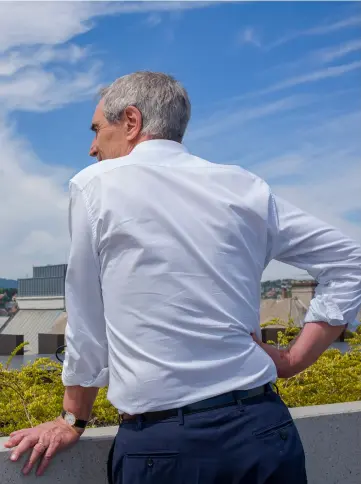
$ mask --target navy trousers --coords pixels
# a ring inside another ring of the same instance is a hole
[[[142,423],[140,418],[136,421],[122,423],[117,434],[108,464],[110,482],[116,484],[306,484],[305,457],[300,437],[287,408],[278,395],[271,390],[265,395],[254,397],[244,402],[221,408],[185,415],[179,410],[179,416],[153,423]]]

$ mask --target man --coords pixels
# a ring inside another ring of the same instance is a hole
[[[123,416],[110,461],[110,478],[114,484],[283,484],[307,482],[302,444],[287,408],[271,387],[277,376],[290,377],[311,365],[354,319],[361,303],[361,251],[358,245],[334,229],[276,197],[264,181],[238,167],[213,164],[191,155],[181,143],[190,115],[190,104],[184,88],[171,77],[161,73],[141,72],[120,78],[103,91],[92,122],[95,137],[89,153],[100,161],[79,173],[70,183],[70,216],[71,248],[66,285],[68,323],[66,335],[67,349],[63,372],[65,389],[63,414],[56,421],[13,433],[6,446],[14,449],[11,457],[15,462],[26,450],[33,449],[24,470],[26,474],[39,462],[38,475],[42,474],[57,451],[77,442],[89,419],[98,388],[109,385],[108,398]],[[271,259],[277,259],[306,270],[318,281],[317,293],[310,306],[302,333],[289,350],[281,350],[259,343],[259,303],[262,272]]]

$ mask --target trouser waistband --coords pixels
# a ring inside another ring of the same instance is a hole
[[[134,421],[135,420],[143,422],[154,422],[177,416],[190,414],[214,409],[228,406],[236,404],[257,396],[262,395],[272,390],[270,383],[248,390],[236,390],[214,397],[209,398],[177,409],[173,409],[151,412],[135,415],[124,414],[120,415],[120,422]]]

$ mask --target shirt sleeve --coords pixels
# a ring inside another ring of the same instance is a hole
[[[315,293],[305,318],[305,322],[323,321],[333,325],[353,325],[361,305],[361,246],[344,235],[339,231],[278,197],[271,195],[269,205],[269,232],[270,236],[269,259],[275,259],[307,271],[318,283]]]
[[[64,386],[102,387],[108,385],[108,350],[104,312],[100,279],[99,259],[93,243],[93,224],[85,193],[74,184],[70,183],[69,225],[71,246],[65,286],[66,306],[68,317],[66,332],[66,353],[63,368],[62,378]]]

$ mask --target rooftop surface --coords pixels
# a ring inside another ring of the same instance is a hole
[[[29,341],[29,346],[26,347],[26,354],[38,354],[38,333],[50,333],[55,325],[57,319],[61,314],[63,310],[39,310],[33,309],[29,310],[25,309],[20,309],[14,317],[5,327],[1,333],[3,334],[24,335],[24,341]]]

